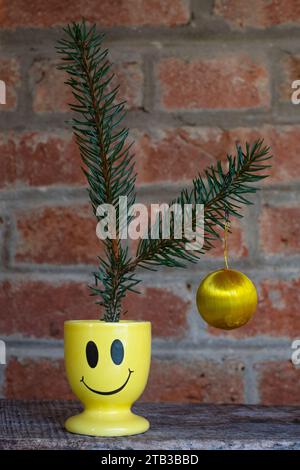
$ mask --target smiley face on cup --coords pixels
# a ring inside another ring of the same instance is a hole
[[[103,404],[106,408],[111,404],[131,404],[142,394],[147,381],[150,366],[151,346],[150,324],[146,322],[126,322],[110,323],[99,321],[80,320],[82,321],[70,321],[65,323],[65,360],[67,376],[72,389],[75,394],[84,404],[86,408],[94,407],[96,403]]]

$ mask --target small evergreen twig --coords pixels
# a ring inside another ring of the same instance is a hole
[[[263,147],[263,140],[259,140],[251,147],[246,143],[246,152],[243,153],[241,147],[237,146],[237,157],[227,156],[228,168],[227,172],[224,171],[220,162],[205,171],[205,180],[199,175],[193,182],[193,187],[190,191],[186,189],[182,190],[178,199],[169,203],[170,208],[175,202],[183,208],[185,204],[193,204],[193,209],[192,213],[194,226],[196,222],[195,204],[204,204],[204,244],[201,250],[186,252],[185,245],[189,240],[183,237],[180,241],[174,237],[174,219],[171,225],[171,237],[167,239],[141,239],[137,249],[137,256],[126,269],[134,271],[137,266],[145,267],[149,265],[165,265],[171,267],[184,267],[184,261],[194,262],[198,261],[199,256],[212,248],[212,240],[219,238],[218,227],[224,228],[225,212],[228,216],[242,217],[237,210],[241,208],[240,204],[252,204],[244,195],[256,192],[258,188],[248,185],[259,181],[269,175],[256,174],[270,167],[264,163],[272,157],[269,153],[269,147]]]
[[[70,75],[65,84],[70,85],[74,97],[77,103],[70,105],[72,111],[81,117],[72,119],[72,125],[84,164],[83,170],[89,183],[89,195],[95,215],[98,207],[102,204],[110,204],[116,208],[117,223],[119,219],[118,206],[118,200],[120,196],[127,196],[129,208],[135,201],[135,183],[136,175],[134,169],[133,156],[130,152],[131,144],[127,145],[128,128],[119,128],[124,116],[124,102],[116,103],[118,87],[111,89],[112,78],[111,65],[107,58],[108,50],[102,48],[103,36],[97,34],[95,26],[88,30],[86,24],[82,23],[69,25],[64,30],[68,38],[59,41],[58,52],[63,55],[64,64],[59,67]],[[101,296],[100,304],[104,307],[104,320],[109,321],[117,321],[119,317],[121,308],[121,301],[128,289],[132,289],[138,282],[132,274],[124,275],[124,269],[129,260],[127,248],[122,247],[119,238],[111,239],[107,238],[104,242],[106,259],[100,259],[100,264],[95,276],[96,288],[92,288],[92,292]]]

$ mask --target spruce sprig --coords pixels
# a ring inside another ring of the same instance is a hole
[[[117,102],[118,87],[112,88],[113,75],[108,57],[108,50],[102,47],[103,35],[97,34],[95,26],[87,30],[85,22],[78,24],[74,23],[65,27],[66,38],[59,40],[58,53],[62,54],[63,64],[58,67],[64,71],[70,76],[65,83],[71,87],[76,103],[69,106],[79,117],[73,117],[72,126],[84,165],[83,170],[89,184],[89,195],[95,215],[98,207],[102,204],[110,204],[116,208],[116,219],[119,223],[118,201],[120,196],[127,196],[127,203],[129,208],[135,201],[135,183],[136,175],[134,168],[133,156],[130,151],[131,144],[127,143],[128,129],[120,125],[125,115],[124,102]],[[130,261],[127,248],[123,247],[118,237],[113,239],[106,238],[104,242],[105,246],[105,258],[100,258],[99,268],[95,274],[96,287],[92,289],[93,293],[100,294],[101,298],[100,304],[104,306],[104,320],[109,321],[117,321],[119,317],[121,301],[128,289],[132,289],[138,282],[132,274],[124,274],[126,266]]]
[[[175,203],[183,209],[185,204],[192,204],[192,219],[195,228],[196,222],[196,204],[204,204],[204,243],[200,250],[187,251],[184,245],[190,241],[184,237],[177,240],[174,235],[174,218],[171,218],[170,239],[151,239],[150,232],[148,239],[141,239],[138,246],[136,259],[132,261],[131,267],[133,271],[136,266],[148,267],[158,265],[163,265],[171,267],[186,267],[186,261],[196,263],[200,256],[213,247],[213,241],[219,238],[218,226],[224,229],[224,213],[226,212],[228,216],[243,217],[239,212],[241,205],[249,205],[253,203],[246,196],[255,192],[260,188],[248,185],[257,182],[269,176],[259,173],[272,166],[265,163],[273,156],[269,154],[270,148],[263,145],[263,140],[257,140],[251,147],[247,142],[243,153],[241,146],[237,144],[237,153],[235,157],[227,155],[227,168],[225,172],[219,160],[216,166],[212,166],[205,170],[203,178],[200,174],[193,180],[192,189],[183,189],[178,198],[170,203],[169,208]],[[158,223],[162,226],[163,220],[158,218]]]
[[[66,37],[59,41],[58,52],[62,54],[63,64],[59,66],[70,76],[65,83],[71,88],[75,103],[69,106],[75,115],[71,122],[84,165],[83,170],[89,184],[88,192],[95,215],[99,206],[105,203],[115,206],[117,226],[119,224],[119,196],[127,196],[128,209],[134,204],[136,196],[135,189],[136,176],[131,148],[132,143],[128,143],[128,129],[122,126],[122,121],[125,115],[124,102],[118,102],[118,87],[112,87],[113,75],[108,57],[108,50],[102,47],[104,36],[97,33],[95,26],[88,28],[84,22],[70,24],[64,29]],[[252,185],[269,175],[260,173],[270,166],[265,162],[271,158],[268,147],[264,146],[262,140],[258,140],[251,146],[246,143],[244,151],[238,144],[236,157],[227,156],[227,167],[225,171],[220,161],[205,170],[203,177],[199,174],[192,182],[192,187],[182,190],[178,197],[170,203],[169,208],[176,202],[182,209],[187,204],[191,205],[193,225],[196,225],[196,204],[204,204],[204,244],[199,250],[191,251],[186,249],[187,238],[177,239],[174,232],[174,218],[171,217],[170,237],[166,239],[161,236],[157,239],[151,239],[151,224],[149,224],[149,238],[140,240],[134,259],[129,256],[128,246],[124,246],[118,237],[104,239],[105,255],[99,258],[99,266],[94,275],[96,285],[91,287],[92,294],[101,297],[98,303],[104,307],[104,320],[114,322],[120,319],[122,301],[128,290],[136,292],[135,287],[140,281],[136,276],[135,272],[138,267],[154,270],[160,265],[170,267],[185,267],[187,262],[197,262],[200,256],[213,247],[213,243],[219,236],[218,227],[224,228],[224,212],[232,216],[241,217],[240,210],[242,205],[252,204],[247,197],[259,189]],[[162,218],[157,220],[159,234],[162,234]],[[131,219],[129,215],[126,222],[128,226]]]

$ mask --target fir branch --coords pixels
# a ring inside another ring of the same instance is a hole
[[[119,127],[124,117],[124,103],[117,103],[118,87],[112,89],[112,80],[111,65],[108,59],[108,50],[102,47],[103,35],[97,34],[95,26],[88,30],[84,21],[79,24],[74,23],[65,27],[66,38],[59,40],[58,53],[62,54],[64,63],[59,68],[65,71],[70,77],[65,83],[70,86],[76,103],[70,105],[71,110],[81,117],[72,119],[72,125],[81,154],[84,165],[83,169],[89,184],[89,194],[95,215],[99,205],[106,203],[115,206],[118,221],[119,221],[118,202],[120,196],[127,196],[129,208],[135,202],[135,182],[136,176],[130,150],[131,145],[127,145],[128,129]],[[93,294],[100,295],[102,299],[99,303],[105,307],[104,320],[109,321],[117,321],[120,315],[121,301],[128,289],[132,289],[139,281],[135,279],[133,275],[122,275],[130,261],[127,249],[122,247],[119,238],[111,239],[107,238],[104,242],[106,255],[106,259],[100,259],[99,269],[94,273],[96,286],[91,289]]]
[[[260,173],[270,166],[265,162],[271,158],[268,147],[263,147],[263,140],[259,140],[250,147],[247,143],[244,151],[238,145],[236,157],[227,156],[227,170],[225,171],[220,162],[205,171],[202,179],[201,174],[193,180],[192,189],[183,189],[175,201],[170,202],[169,207],[176,203],[183,209],[186,204],[192,205],[192,218],[195,227],[196,221],[196,204],[204,204],[204,217],[205,237],[203,247],[197,251],[187,251],[185,244],[190,241],[185,238],[176,239],[174,232],[174,218],[171,218],[170,237],[165,239],[161,236],[157,239],[141,239],[134,260],[128,254],[128,248],[123,246],[118,238],[104,240],[105,256],[99,259],[99,269],[94,273],[95,286],[91,287],[92,295],[100,296],[99,304],[104,307],[104,321],[118,321],[121,313],[121,303],[128,290],[135,291],[136,285],[140,282],[135,276],[136,267],[154,270],[159,265],[171,267],[185,267],[187,262],[197,262],[200,256],[213,247],[213,241],[219,238],[218,227],[224,228],[224,212],[231,216],[240,217],[240,206],[251,203],[248,196],[258,190],[254,184],[267,176]],[[69,78],[65,83],[71,87],[76,103],[70,107],[79,117],[72,120],[72,125],[84,164],[83,170],[89,183],[89,194],[94,213],[101,204],[110,204],[115,207],[119,226],[119,196],[127,196],[128,209],[135,203],[135,175],[133,157],[130,151],[131,144],[127,143],[128,129],[119,127],[125,115],[123,103],[117,102],[118,87],[112,89],[112,80],[111,65],[108,59],[108,50],[102,48],[103,36],[96,33],[95,26],[88,30],[84,22],[78,24],[74,23],[65,29],[66,37],[59,42],[58,52],[63,55],[64,64],[60,67],[67,72]],[[160,236],[162,232],[162,220],[157,220]],[[127,226],[132,218],[127,217]],[[151,235],[151,223],[148,234]]]
[[[193,204],[192,216],[194,226],[196,222],[196,204],[204,204],[204,244],[201,249],[187,252],[184,244],[190,241],[184,238],[178,240],[174,236],[174,219],[171,219],[170,238],[154,240],[150,238],[150,232],[148,239],[141,239],[137,248],[136,257],[126,268],[133,272],[138,265],[145,268],[160,265],[171,267],[185,267],[186,262],[197,262],[200,256],[213,247],[212,241],[219,238],[218,227],[224,228],[224,211],[229,216],[242,217],[238,211],[244,204],[248,205],[253,203],[245,196],[255,192],[260,188],[249,186],[269,176],[260,173],[271,166],[264,163],[272,157],[269,152],[269,147],[263,146],[263,140],[257,140],[251,148],[247,142],[244,153],[241,147],[237,145],[237,154],[234,158],[228,154],[227,158],[228,170],[225,172],[219,160],[216,166],[212,166],[205,171],[204,179],[199,175],[193,182],[192,190],[183,189],[176,200],[169,203],[170,208],[175,202],[183,208],[185,204]],[[163,221],[159,220],[160,226]]]

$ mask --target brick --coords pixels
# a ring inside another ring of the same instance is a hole
[[[1,24],[3,28],[29,27],[36,27],[40,28],[61,25],[73,21],[80,21],[84,12],[85,19],[90,22],[95,22],[102,26],[142,26],[146,25],[159,26],[175,26],[189,23],[190,17],[189,4],[188,0],[141,0],[137,2],[136,0],[116,1],[103,0],[100,2],[97,0],[92,0],[87,3],[85,0],[65,0],[63,7],[59,0],[54,0],[50,2],[46,2],[42,0],[33,0],[29,2],[26,0],[20,0],[16,3],[3,0],[1,4],[0,15]]]
[[[33,110],[38,113],[49,112],[65,112],[69,111],[69,103],[73,103],[74,99],[70,90],[70,87],[64,84],[67,78],[65,73],[57,69],[58,61],[45,59],[43,60],[36,60],[33,64],[30,70],[30,79],[33,90]]]
[[[4,394],[6,398],[17,399],[73,399],[75,398],[71,391],[66,379],[64,368],[64,364],[62,360],[41,359],[27,359],[21,360],[16,358],[12,358],[7,365],[5,371],[5,375]]]
[[[251,337],[257,335],[265,335],[273,337],[283,337],[294,338],[295,332],[300,330],[300,318],[298,312],[298,307],[300,300],[300,279],[295,279],[283,281],[274,279],[268,279],[261,282],[259,286],[258,293],[259,301],[257,310],[254,316],[247,325],[235,330],[225,331],[212,328],[208,329],[211,334],[239,338]]]
[[[149,383],[142,397],[142,401],[192,402],[239,403],[243,401],[243,364],[239,362],[233,362],[217,363],[204,361],[192,363],[188,362],[180,363],[174,361],[160,360],[153,360],[151,370]],[[6,368],[4,392],[6,398],[27,399],[70,399],[74,398],[65,377],[63,360],[37,359],[20,359],[12,358]]]
[[[292,0],[272,0],[268,1],[262,0],[256,0],[249,2],[237,0],[215,0],[214,5],[214,14],[225,19],[234,28],[257,28],[261,29],[279,25],[298,25],[300,22],[300,7],[299,3]]]
[[[0,303],[1,311],[6,313],[0,317],[0,329],[3,335],[21,335],[26,337],[63,338],[63,323],[68,320],[79,319],[99,318],[102,316],[98,305],[95,304],[95,298],[90,296],[90,292],[86,284],[76,282],[58,281],[54,283],[25,279],[12,282],[8,280],[3,281],[0,285]]]
[[[136,167],[138,174],[138,184],[147,183],[189,181],[202,171],[209,165],[214,164],[218,158],[223,159],[226,157],[224,149],[227,148],[230,140],[229,133],[217,128],[185,128],[167,129],[152,129],[151,132],[135,132],[136,137],[134,151],[136,155]]]
[[[300,228],[300,207],[271,207],[266,205],[263,209],[260,219],[260,241],[262,249],[267,255],[278,254],[282,254],[293,255],[300,252],[300,240],[299,236]]]
[[[152,322],[152,332],[154,337],[183,337],[187,329],[187,314],[191,303],[178,295],[180,292],[180,286],[173,287],[171,292],[169,289],[149,287],[146,288],[141,285],[136,288],[142,293],[138,294],[130,294],[125,298],[123,310],[128,312],[122,317],[137,320],[146,320]]]
[[[185,127],[173,129],[153,129],[149,132],[135,131],[135,154],[136,168],[138,172],[138,184],[164,182],[188,182],[209,165],[215,164],[218,159],[224,161],[226,153],[235,152],[235,142],[239,141],[243,144],[247,141],[252,143],[255,139],[263,137],[266,144],[271,146],[274,157],[270,171],[271,177],[266,180],[266,184],[297,182],[300,178],[300,173],[298,169],[298,155],[297,150],[299,130],[299,125],[274,127],[265,125],[260,128],[237,128],[229,130],[217,128],[199,127],[195,128]],[[0,188],[9,188],[15,185],[22,186],[48,186],[65,184],[76,185],[85,185],[86,181],[80,167],[81,162],[78,150],[70,133],[62,131],[55,133],[36,132],[28,133],[9,133],[0,135],[0,156],[3,170],[0,174]]]
[[[95,304],[96,298],[91,296],[88,287],[83,283],[67,281],[47,282],[24,279],[25,280],[12,282],[8,280],[4,281],[0,284],[0,311],[5,312],[0,318],[0,331],[6,335],[21,335],[26,337],[45,338],[63,338],[63,321],[74,319],[102,318],[102,312],[99,306]],[[171,337],[178,338],[183,336],[187,329],[187,316],[190,303],[186,298],[186,293],[181,294],[182,288],[177,286],[171,290],[166,288],[156,288],[143,285],[139,288],[141,295],[129,293],[124,302],[122,318],[133,320],[147,320],[152,322],[152,332],[154,337]]]
[[[227,109],[268,108],[270,104],[269,74],[263,62],[257,59],[255,60],[243,53],[238,55],[222,55],[222,57],[213,57],[209,59],[196,59],[188,61],[180,58],[170,58],[162,59],[158,67],[157,75],[160,81],[160,105],[167,110],[196,109]]]
[[[0,213],[0,261],[1,265],[4,265],[5,251],[5,242],[4,237],[5,239],[5,233],[6,223],[5,216]]]
[[[252,143],[257,139],[264,137],[266,145],[270,145],[275,156],[272,162],[273,166],[269,171],[272,177],[268,179],[270,183],[285,181],[300,178],[300,174],[297,170],[297,146],[295,146],[299,126],[290,126],[275,128],[267,125],[260,128],[238,128],[228,129],[200,127],[184,127],[172,129],[168,128],[160,129],[153,129],[147,132],[134,130],[135,142],[134,150],[136,157],[136,169],[138,173],[137,184],[141,185],[150,183],[175,182],[188,183],[200,173],[203,173],[207,166],[215,165],[218,159],[225,163],[227,154],[234,154],[236,142],[240,142],[244,146],[246,141]],[[289,159],[286,158],[286,151],[287,147],[289,152]]]
[[[295,125],[293,126],[284,126],[272,127],[266,126],[261,129],[260,133],[265,139],[266,144],[270,145],[272,153],[274,157],[271,163],[272,165],[270,172],[271,177],[266,180],[266,184],[283,183],[290,183],[300,181],[300,172],[298,164],[299,155],[297,149],[299,137],[300,126]]]
[[[21,82],[19,64],[15,59],[8,59],[2,58],[0,61],[0,80],[4,81],[6,90],[6,104],[0,104],[0,111],[10,111],[16,109],[17,105],[17,101],[18,89],[20,88]]]
[[[246,238],[246,234],[241,222],[237,219],[232,218],[231,223],[231,227],[232,233],[228,233],[228,260],[229,264],[244,257],[248,256],[248,248]],[[218,230],[220,234],[221,238],[220,240],[214,240],[214,248],[209,251],[205,254],[205,259],[216,258],[224,258],[224,244],[223,240],[224,236],[224,231]]]
[[[18,171],[17,162],[19,166],[19,162],[17,159],[16,145],[13,139],[11,133],[9,137],[1,132],[0,139],[0,155],[2,171],[0,173],[0,189],[8,188],[16,183],[18,177],[17,175]]]
[[[90,263],[95,264],[99,255],[103,253],[102,242],[97,238],[96,231],[97,220],[92,214],[89,206],[60,206],[56,207],[43,207],[16,212],[17,238],[15,250],[15,262],[62,264]]]
[[[142,401],[159,402],[173,402],[184,403],[188,402],[217,403],[242,403],[244,400],[243,396],[244,392],[243,377],[244,365],[240,362],[228,360],[219,363],[217,362],[197,359],[181,361],[173,359],[171,360],[153,359],[152,362],[149,381],[148,385],[142,397]]]
[[[63,72],[57,69],[57,61],[44,59],[35,61],[30,71],[31,85],[33,89],[33,108],[36,113],[53,112],[65,112],[69,111],[69,104],[75,102],[71,92],[68,86],[64,84],[66,77]],[[121,101],[126,100],[128,109],[140,108],[142,104],[143,73],[140,65],[136,62],[128,62],[130,63],[117,64],[113,66],[113,71],[116,76],[114,80],[114,86],[120,83],[119,100]]]
[[[265,405],[300,405],[300,384],[299,377],[300,373],[299,368],[297,368],[289,361],[271,361],[258,364],[256,364],[255,368],[258,374],[258,385],[260,398],[260,402]]]
[[[254,127],[252,129],[240,128],[233,130],[232,133],[236,139],[243,143],[247,141],[252,143],[258,138],[263,138],[266,146],[267,145],[271,147],[271,153],[274,157],[269,163],[273,166],[265,172],[271,176],[264,181],[259,185],[273,185],[279,183],[287,184],[300,181],[300,173],[298,165],[298,158],[299,158],[297,149],[300,126],[296,125],[276,126],[265,125],[260,128]],[[229,146],[229,152],[231,151]]]
[[[44,132],[26,132],[22,133],[14,132],[9,132],[0,136],[0,154],[2,171],[0,173],[0,188],[9,188],[15,186],[46,186],[66,184],[83,185],[85,182],[85,178],[81,170],[81,162],[77,148],[70,132],[66,132],[48,133]]]
[[[279,101],[286,103],[291,103],[292,95],[294,93],[295,89],[292,88],[293,81],[300,79],[300,55],[289,54],[285,54],[283,58],[282,58],[280,62],[281,74],[281,79],[279,85]]]
[[[136,109],[142,107],[143,99],[143,80],[144,82],[143,74],[141,66],[138,62],[130,62],[126,63],[118,64],[113,65],[113,70],[115,74],[115,78],[114,83],[119,84],[120,86],[120,90],[118,96],[120,101],[126,100],[128,109]]]

